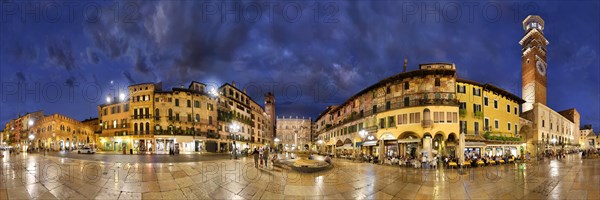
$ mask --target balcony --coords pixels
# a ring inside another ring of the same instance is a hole
[[[477,118],[482,118],[483,116],[483,115],[482,111],[476,111],[475,113],[474,111],[474,116]]]
[[[152,115],[148,114],[144,114],[146,115],[132,115],[131,118],[134,119],[148,119],[152,118]]]
[[[422,120],[421,123],[423,128],[428,128],[432,127],[433,123],[433,121],[431,120]]]

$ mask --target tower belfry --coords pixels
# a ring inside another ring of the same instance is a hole
[[[519,43],[522,47],[522,98],[526,101],[522,106],[522,111],[524,112],[532,109],[534,103],[540,103],[546,105],[547,78],[546,77],[547,68],[546,59],[546,47],[549,43],[543,33],[545,26],[544,20],[540,17],[536,15],[529,15],[523,22],[523,28],[525,31],[525,36],[521,39]]]

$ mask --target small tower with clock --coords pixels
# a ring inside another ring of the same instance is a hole
[[[533,104],[538,103],[546,105],[546,93],[547,89],[546,84],[547,79],[546,76],[547,67],[546,60],[546,47],[549,43],[544,36],[543,32],[545,23],[542,18],[536,15],[529,15],[523,22],[523,28],[525,31],[525,36],[521,39],[519,43],[522,47],[522,98],[526,101],[522,106],[522,111],[524,112],[533,109]]]

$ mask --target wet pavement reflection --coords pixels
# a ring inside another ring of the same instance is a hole
[[[454,169],[417,169],[384,165],[377,165],[334,159],[334,169],[315,173],[300,173],[279,167],[255,168],[252,158],[230,160],[228,156],[192,155],[179,159],[175,156],[169,159],[159,156],[148,158],[144,156],[131,156],[85,155],[87,159],[56,155],[31,154],[9,155],[5,154],[1,164],[0,199],[600,199],[598,188],[600,184],[600,159],[582,159],[576,155],[571,155],[568,159],[539,161],[524,165],[512,164],[465,169],[461,171]],[[161,162],[157,163],[137,162],[141,160]]]

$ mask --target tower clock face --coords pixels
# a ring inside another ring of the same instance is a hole
[[[539,74],[543,76],[547,75],[546,74],[546,68],[545,64],[541,61],[537,61],[536,66],[536,68]]]

